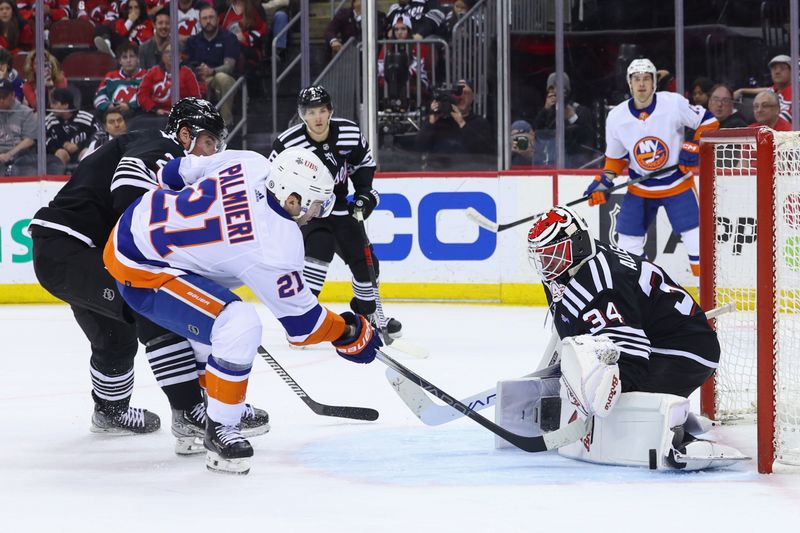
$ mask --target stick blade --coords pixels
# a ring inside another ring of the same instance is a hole
[[[492,232],[496,233],[498,232],[499,224],[490,220],[480,213],[472,207],[470,207],[465,210],[466,217],[478,225]]]
[[[312,407],[315,413],[324,416],[359,420],[374,421],[378,419],[379,413],[377,410],[369,408],[345,406],[335,406],[331,405],[317,404],[318,408]]]

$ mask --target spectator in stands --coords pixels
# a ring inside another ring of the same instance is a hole
[[[58,60],[51,54],[46,50],[44,59],[45,65],[45,93],[47,97],[44,108],[49,107],[50,95],[54,89],[67,87],[67,80],[62,71]],[[22,87],[24,98],[24,103],[34,111],[37,111],[36,88],[36,53],[35,51],[27,55],[24,68],[24,82]]]
[[[78,5],[78,10],[75,19],[86,19],[91,21],[97,25],[112,23],[119,17],[118,8],[119,2],[112,0],[79,0]],[[81,10],[81,3],[83,3],[83,7]]]
[[[771,91],[763,91],[757,94],[753,102],[753,113],[756,121],[748,126],[752,127],[756,127],[764,125],[778,131],[792,131],[791,124],[780,116],[780,103],[778,94]]]
[[[213,101],[217,101],[231,89],[235,82],[235,67],[240,55],[240,47],[238,39],[230,32],[219,27],[219,19],[215,9],[211,6],[207,5],[200,8],[201,33],[193,36],[187,40],[184,52],[188,64],[193,66],[199,80],[204,83]],[[220,109],[221,114],[227,125],[232,123],[232,111],[233,99],[229,98]]]
[[[0,0],[0,47],[10,51],[12,55],[22,50],[26,51],[32,49],[34,41],[34,35],[32,26],[19,14],[16,3],[11,0]]]
[[[294,10],[290,0],[271,0],[261,5],[268,15],[271,15],[270,30],[273,37],[278,36],[284,28],[288,25]],[[276,43],[276,49],[278,57],[281,61],[286,60],[286,52],[288,33],[281,34]]]
[[[511,125],[512,155],[511,166],[521,166],[532,167],[535,136],[533,129],[530,123],[524,120],[516,120]]]
[[[453,27],[475,4],[477,0],[456,0],[451,7],[443,6],[436,9],[429,10],[421,19],[419,24],[415,25],[414,39],[423,39],[430,36],[436,36],[448,41],[450,40]]]
[[[246,62],[245,73],[255,68],[262,59],[263,41],[268,32],[266,21],[266,15],[258,0],[230,0],[230,4],[222,16],[220,25],[222,29],[230,31],[237,39]]]
[[[355,40],[360,42],[362,33],[361,26],[361,0],[351,0],[351,4],[349,8],[345,7],[340,8],[326,27],[325,34],[325,39],[328,44],[331,57],[335,56],[346,42],[351,38],[355,38]]]
[[[148,70],[139,87],[137,95],[138,104],[142,110],[161,116],[167,116],[172,106],[171,95],[171,46],[167,45],[162,52],[161,63]],[[180,98],[192,96],[201,97],[198,81],[191,69],[185,66],[180,66]]]
[[[178,24],[179,40],[182,46],[189,37],[195,35],[200,32],[199,13],[199,8],[205,3],[198,0],[179,0],[178,9]]]
[[[13,84],[15,96],[22,103],[23,99],[22,84],[23,86],[22,78],[18,72],[13,67],[13,57],[11,53],[4,48],[0,47],[0,79],[4,79],[9,81]]]
[[[563,82],[565,94],[564,103],[565,152],[567,157],[566,166],[579,166],[593,156],[590,152],[593,135],[593,129],[591,123],[591,110],[571,100],[571,84],[568,76],[565,72]],[[555,161],[556,96],[556,74],[552,73],[547,77],[546,96],[543,109],[539,111],[534,119],[533,124],[537,140],[534,158],[534,164],[541,165],[553,165]]]
[[[398,3],[392,4],[386,14],[386,19],[389,24],[384,33],[388,34],[392,29],[393,24],[398,16],[407,16],[411,22],[409,27],[419,22],[425,14],[430,9],[429,0],[398,0]]]
[[[79,160],[82,160],[107,142],[127,132],[127,125],[124,114],[117,110],[108,109],[103,115],[102,121],[103,131],[96,131],[92,136],[88,144],[80,153]]]
[[[429,45],[420,45],[420,56],[418,61],[416,54],[416,46],[411,44],[388,44],[381,47],[378,53],[378,82],[381,89],[388,84],[387,91],[390,99],[399,98],[405,99],[407,93],[411,99],[416,97],[417,83],[417,75],[420,75],[420,82],[423,92],[423,96],[427,96],[429,81],[427,67],[429,60]],[[390,39],[406,40],[411,38],[411,19],[406,15],[398,15],[387,36]],[[407,72],[397,72],[392,69],[404,68]]]
[[[14,95],[14,88],[13,83],[6,79],[0,79],[0,175],[37,175],[37,167],[36,154],[34,149],[37,132],[37,125],[35,117],[31,109],[19,103]]]
[[[109,110],[115,110],[129,115],[139,111],[137,96],[138,88],[147,71],[139,66],[139,57],[135,45],[126,41],[121,44],[117,51],[120,66],[118,70],[108,72],[98,87],[94,99],[94,106],[102,114]]]
[[[696,78],[690,87],[690,102],[694,105],[699,105],[705,108],[708,108],[708,103],[711,91],[714,84],[711,80],[705,77]]]
[[[69,18],[71,14],[70,0],[43,0],[43,8],[45,15],[45,28],[49,28],[51,24],[60,20]],[[22,17],[33,25],[33,21],[35,12],[35,0],[17,0],[17,6]]]
[[[473,82],[460,79],[456,87],[460,87],[461,94],[457,96],[458,89],[448,94],[448,91],[435,91],[427,121],[423,121],[423,126],[417,136],[416,143],[417,149],[424,152],[433,153],[467,154],[474,153],[494,153],[496,144],[489,122],[483,117],[472,113],[472,106],[474,99]]]
[[[51,101],[52,111],[48,112],[45,118],[46,144],[46,152],[55,156],[61,163],[62,173],[65,166],[70,163],[78,161],[78,155],[87,146],[95,132],[100,131],[100,127],[91,113],[76,109],[72,93],[67,89],[55,89],[52,94]]]
[[[158,12],[165,8],[168,10],[169,0],[145,0],[146,9],[147,15],[152,20]]]
[[[94,40],[97,50],[113,55],[113,50],[126,40],[130,41],[139,47],[154,36],[153,24],[147,13],[147,8],[144,0],[128,0],[120,5],[120,15],[114,23],[113,29],[109,30],[109,26],[98,26],[96,31],[97,35]]]
[[[730,128],[747,127],[747,121],[734,109],[733,102],[733,92],[731,88],[724,84],[718,84],[711,88],[708,109],[717,119],[720,125],[720,129]]]
[[[737,101],[741,100],[743,96],[757,96],[761,91],[769,90],[777,94],[779,99],[780,107],[780,117],[786,122],[791,123],[792,119],[791,114],[791,103],[792,99],[791,88],[791,58],[787,55],[781,54],[772,58],[768,64],[773,85],[770,87],[763,87],[745,88],[737,89],[734,93],[734,97]]]
[[[160,62],[162,49],[170,43],[170,13],[168,8],[162,8],[153,16],[154,26],[154,34],[152,38],[142,44],[139,48],[139,55],[138,60],[139,64],[144,70],[148,70]]]

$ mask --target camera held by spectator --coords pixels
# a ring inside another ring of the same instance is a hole
[[[524,120],[516,120],[511,125],[512,155],[511,166],[532,166],[532,161],[535,137],[531,124]]]
[[[450,117],[453,106],[456,106],[462,101],[464,86],[460,84],[455,86],[449,85],[444,85],[434,89],[432,101],[435,102],[435,109],[432,102],[431,110],[440,117]]]

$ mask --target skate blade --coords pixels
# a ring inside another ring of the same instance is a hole
[[[268,423],[261,426],[251,428],[247,428],[241,427],[241,433],[245,438],[249,438],[259,436],[265,434],[269,432],[271,428]]]
[[[215,472],[227,474],[244,475],[248,474],[250,470],[250,458],[229,459],[225,459],[216,453],[207,450],[206,459],[206,466],[208,470]]]
[[[203,441],[203,437],[190,437],[177,437],[175,445],[175,452],[177,455],[184,456],[195,455],[206,451]]]
[[[102,427],[94,425],[91,425],[89,429],[91,433],[100,434],[114,436],[124,436],[143,435],[151,433],[158,429],[148,432],[138,432],[127,429],[114,427]]]

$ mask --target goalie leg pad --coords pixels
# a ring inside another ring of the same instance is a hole
[[[559,377],[529,377],[498,382],[496,392],[495,422],[502,427],[516,434],[527,436],[538,436],[548,431],[558,429],[561,401],[559,397]],[[517,448],[498,436],[495,436],[495,448]]]
[[[686,420],[689,410],[689,400],[679,396],[656,393],[630,392],[621,394],[616,406],[605,418],[595,417],[592,431],[582,440],[559,449],[559,455],[578,460],[613,465],[647,467],[653,469],[674,469],[666,463],[671,450],[674,434],[671,428],[682,425]],[[567,409],[562,409],[561,424],[564,425],[576,416],[577,410],[562,397],[562,405]]]

